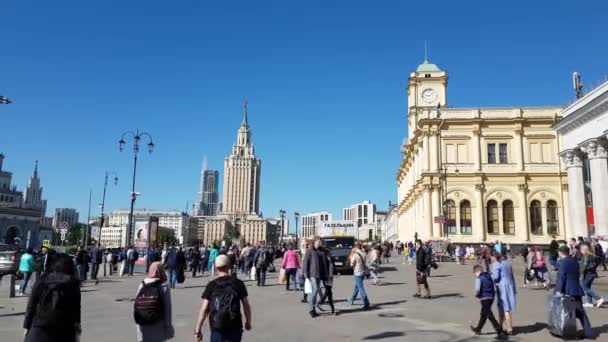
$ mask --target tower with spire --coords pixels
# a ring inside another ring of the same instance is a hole
[[[237,140],[235,145],[233,146],[231,155],[225,158],[224,166],[223,213],[259,215],[259,193],[261,162],[255,155],[254,147],[251,140],[251,132],[248,120],[248,103],[246,99],[243,104],[243,115],[241,124],[237,132]]]
[[[32,175],[29,181],[25,196],[24,205],[25,208],[32,209],[41,210],[41,216],[44,217],[46,213],[47,201],[42,199],[42,195],[43,189],[40,184],[40,179],[38,175],[38,161],[36,161],[34,170]]]

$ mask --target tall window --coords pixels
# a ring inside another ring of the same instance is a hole
[[[549,235],[555,235],[559,234],[559,228],[558,209],[557,204],[554,200],[547,201],[546,215],[547,213],[547,229]]]
[[[499,146],[499,161],[501,164],[505,164],[508,163],[507,146],[507,144],[505,143],[500,143]]]
[[[542,235],[542,220],[541,205],[539,201],[535,200],[530,203],[530,229],[532,234],[538,235]]]
[[[460,204],[460,230],[461,234],[472,234],[472,219],[471,206],[469,201],[467,200],[463,200]]]
[[[446,205],[446,209],[447,217],[446,224],[447,230],[449,234],[455,234],[457,233],[456,222],[456,209],[455,204],[453,200],[447,200],[445,204]]]
[[[492,143],[491,144],[487,144],[487,159],[489,164],[495,164],[496,162],[496,144]]]
[[[513,202],[510,200],[505,200],[503,203],[503,228],[504,234],[508,234],[511,235],[515,234],[515,223]]]
[[[492,200],[491,200],[487,202],[487,228],[488,234],[498,234],[499,232],[499,221],[498,206],[496,201]]]

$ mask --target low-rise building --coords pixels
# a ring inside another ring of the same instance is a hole
[[[57,230],[61,228],[64,224],[67,230],[79,222],[79,213],[76,209],[70,208],[56,208],[54,212],[53,221],[53,228]]]
[[[344,220],[357,222],[357,226],[360,227],[365,224],[371,224],[375,223],[376,215],[376,205],[371,202],[366,200],[360,203],[354,204],[349,207],[343,209],[342,214],[342,219]]]
[[[189,220],[190,216],[184,212],[176,210],[152,209],[134,209],[133,216],[134,222],[141,221],[148,221],[150,216],[155,216],[159,218],[159,226],[173,229],[176,237],[181,245],[184,241],[184,235],[188,236]],[[117,226],[128,225],[130,209],[113,210],[109,217],[109,226]]]

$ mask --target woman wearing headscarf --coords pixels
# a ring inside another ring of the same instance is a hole
[[[80,281],[76,275],[75,268],[72,258],[65,254],[59,254],[54,259],[40,279],[35,284],[28,302],[24,321],[25,337],[25,342],[76,342],[81,331],[80,327],[81,307]]]
[[[496,286],[497,294],[496,292],[499,315],[499,322],[503,328],[506,335],[512,335],[513,331],[512,324],[512,314],[516,307],[516,286],[511,263],[508,259],[501,260],[502,255],[492,250],[491,256],[492,262],[492,272],[491,276]]]
[[[172,323],[172,310],[170,292],[165,271],[160,262],[153,262],[150,266],[149,271],[146,277],[139,285],[137,292],[135,305],[137,306],[137,298],[145,287],[152,286],[157,286],[160,291],[160,306],[163,310],[159,320],[150,324],[137,324],[137,334],[139,342],[157,342],[166,341],[174,337],[174,329]]]

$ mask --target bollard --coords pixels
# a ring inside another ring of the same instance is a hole
[[[106,268],[107,262],[104,262],[103,273],[103,277],[105,278],[107,276],[106,272]]]
[[[9,274],[9,298],[14,298],[15,296],[15,275],[13,274]]]

